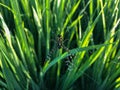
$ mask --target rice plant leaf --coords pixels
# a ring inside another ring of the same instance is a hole
[[[73,55],[79,52],[81,52],[93,49],[103,47],[107,45],[110,45],[108,44],[102,44],[100,45],[95,45],[86,47],[78,48],[77,48],[70,50],[69,54],[68,52],[63,53],[61,56],[57,57],[53,60],[52,60],[48,66],[42,69],[44,70],[42,70],[43,76],[48,70],[49,69],[55,64],[59,61],[71,55],[72,53]]]

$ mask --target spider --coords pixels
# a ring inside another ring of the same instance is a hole
[[[61,49],[63,46],[63,39],[61,35],[59,34],[58,33],[57,40],[57,45],[58,49]]]
[[[63,39],[62,35],[58,34],[56,40],[57,41],[53,40],[51,41],[54,41],[56,44],[56,47],[54,47],[49,53],[50,54],[48,54],[46,59],[49,60],[50,60],[52,55],[55,51],[56,50],[58,50],[56,48],[57,47],[59,49],[63,49],[68,52],[69,52],[69,48],[67,48],[64,44],[64,42],[67,40],[63,40]],[[74,56],[74,55],[71,54],[71,55],[67,57],[66,65],[69,66],[71,62],[71,66],[72,64],[72,60]]]

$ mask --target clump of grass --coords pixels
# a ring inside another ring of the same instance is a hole
[[[1,31],[0,38],[0,88],[4,90],[40,90],[40,89],[45,90],[76,90],[80,89],[85,90],[119,90],[120,86],[120,46],[119,38],[120,32],[120,15],[119,11],[120,5],[120,1],[118,0],[113,1],[113,0],[106,1],[100,0],[95,1],[93,0],[85,1],[87,0],[67,0],[69,1],[61,0],[20,0],[22,1],[14,0],[0,0],[0,27]]]

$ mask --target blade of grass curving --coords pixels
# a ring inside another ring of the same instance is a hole
[[[103,46],[110,45],[108,44],[103,44],[99,45],[95,45],[86,47],[78,48],[77,48],[70,50],[69,54],[68,52],[63,53],[61,56],[57,57],[53,60],[49,63],[51,64],[46,65],[48,66],[43,67],[43,69],[41,73],[42,73],[43,76],[54,64],[55,64],[59,61],[71,55],[71,54],[75,54],[79,52],[86,51],[92,49],[99,48]]]

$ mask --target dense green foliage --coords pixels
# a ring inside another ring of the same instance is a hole
[[[120,0],[0,0],[0,90],[120,90]]]

